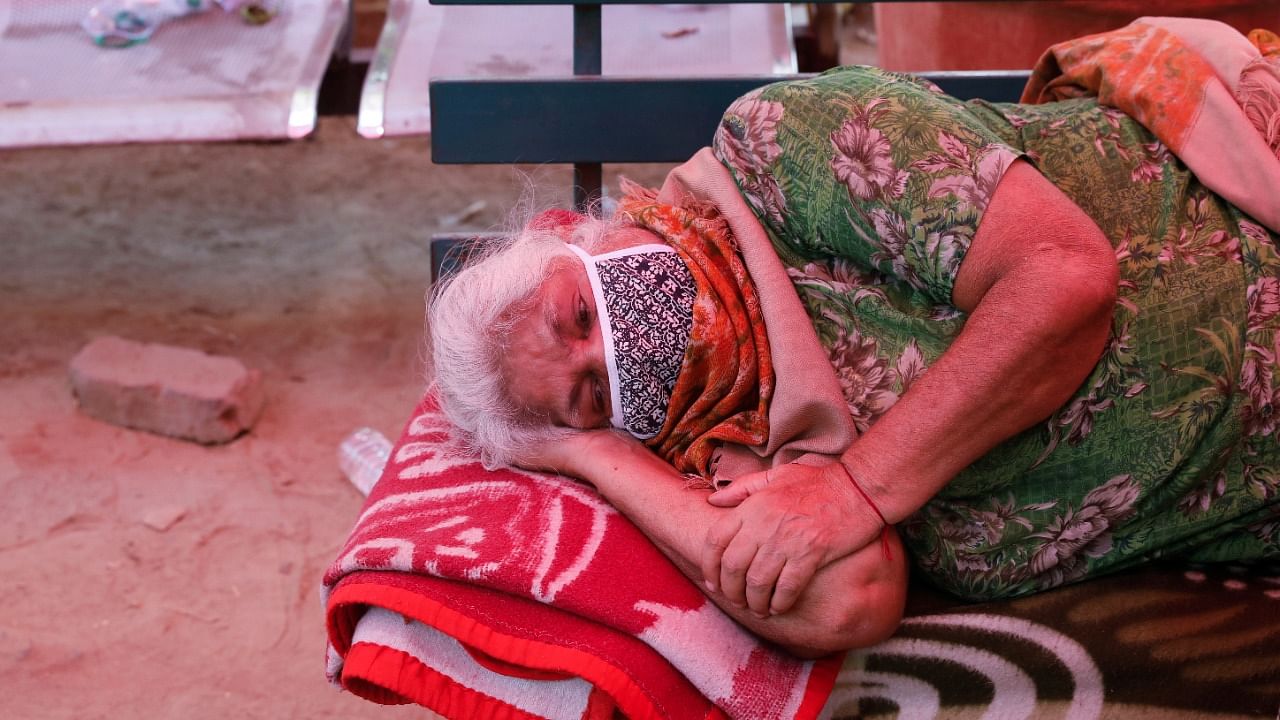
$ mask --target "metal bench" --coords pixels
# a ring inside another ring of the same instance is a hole
[[[561,78],[479,79],[440,78],[430,81],[432,162],[447,164],[571,163],[574,168],[574,206],[587,208],[601,193],[603,163],[681,162],[709,143],[725,108],[737,97],[761,85],[800,76],[755,76],[666,78],[601,76],[601,10],[603,4],[639,4],[638,0],[430,0],[437,5],[572,5],[574,10],[574,76]],[[982,98],[994,101],[1016,101],[1027,79],[1028,71],[921,72],[945,91],[962,99]],[[437,235],[432,242],[433,278],[450,269],[470,235]],[[670,107],[680,107],[680,123],[670,123]]]

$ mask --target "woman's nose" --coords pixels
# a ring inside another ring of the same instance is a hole
[[[592,327],[586,339],[584,350],[588,364],[594,369],[602,371],[605,365],[605,359],[603,333],[599,322],[595,322]]]

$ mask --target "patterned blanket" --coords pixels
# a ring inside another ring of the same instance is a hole
[[[961,605],[917,583],[910,597],[906,621],[895,637],[876,647],[848,655],[823,717],[1018,718],[1171,718],[1278,717],[1280,708],[1280,567],[1190,566],[1180,563],[1159,564],[1012,601]]]

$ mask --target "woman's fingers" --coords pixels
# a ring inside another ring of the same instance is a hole
[[[788,612],[794,607],[820,567],[863,546],[850,521],[857,515],[849,509],[850,495],[842,484],[830,480],[820,468],[798,465],[788,465],[739,478],[732,486],[711,496],[711,504],[729,508],[708,531],[706,549],[700,564],[709,592],[722,594],[725,600],[760,617]]]
[[[756,551],[750,566],[745,575],[745,595],[748,608],[757,616],[763,618],[770,614],[771,603],[775,593],[775,585],[788,562],[786,556],[763,547]]]
[[[725,524],[709,535],[708,552],[704,557],[703,576],[708,579],[707,588],[713,592],[718,592],[733,605],[747,608],[760,618],[783,613],[791,609],[816,572],[821,558],[817,553],[805,552],[787,554],[771,544],[761,544],[742,531],[741,523]],[[712,567],[712,562],[717,562],[718,567]]]
[[[720,592],[721,565],[723,556],[730,543],[737,534],[742,525],[742,518],[734,514],[724,516],[710,527],[707,532],[706,545],[701,560],[701,572],[704,579],[704,584],[710,592]]]
[[[719,585],[721,594],[733,605],[743,608],[747,607],[747,596],[746,592],[747,574],[755,559],[759,546],[749,535],[741,532],[736,535],[725,550],[721,560]]]
[[[781,614],[790,610],[796,603],[818,569],[818,559],[814,554],[800,558],[791,558],[781,570],[777,578],[768,610],[770,614]]]
[[[708,503],[718,507],[733,507],[738,505],[748,497],[767,486],[771,481],[771,474],[775,470],[771,468],[765,471],[742,476],[734,480],[726,487],[715,492],[708,496]]]
[[[731,604],[741,607],[747,607],[746,578],[748,571],[752,566],[759,546],[749,533],[742,533],[742,519],[735,514],[726,516],[711,527],[708,531],[706,548],[702,560],[701,567],[704,583],[710,592],[718,592]],[[767,601],[760,607],[767,612]]]

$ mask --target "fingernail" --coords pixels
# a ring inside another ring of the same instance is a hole
[[[706,589],[710,592],[716,593],[717,589],[714,583],[706,579],[703,584]]]

